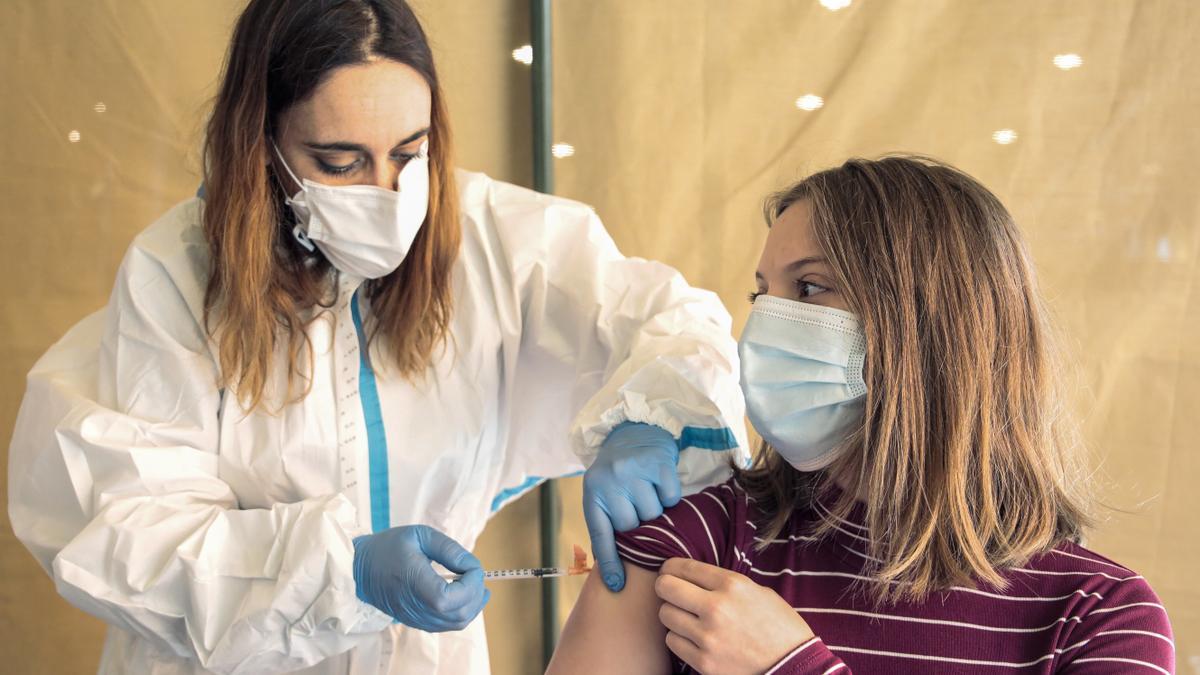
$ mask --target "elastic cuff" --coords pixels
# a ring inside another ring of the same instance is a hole
[[[790,652],[763,675],[811,675],[842,671],[845,667],[844,663],[830,651],[819,638],[815,636],[800,645]]]
[[[599,433],[599,443],[601,444],[614,427],[626,422],[648,424],[661,428],[670,434],[676,441],[680,438],[684,427],[683,423],[673,417],[664,410],[652,408],[643,402],[639,404],[630,401],[626,401],[611,408],[602,415],[598,424],[593,427],[592,431]]]
[[[367,598],[363,592],[363,587],[365,570],[363,569],[364,563],[364,556],[361,546],[368,535],[360,535],[352,539],[353,550],[352,559],[352,572],[356,596],[361,602],[370,606]]]
[[[635,402],[625,398],[606,410],[599,418],[585,424],[576,423],[572,436],[575,453],[585,466],[589,466],[597,455],[601,446],[615,427],[626,422],[650,424],[663,429],[679,442],[684,425],[661,409],[653,409],[642,401]]]

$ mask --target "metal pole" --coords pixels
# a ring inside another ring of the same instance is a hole
[[[551,152],[553,123],[552,86],[551,0],[530,0],[532,13],[531,22],[531,45],[533,50],[532,79],[533,143],[534,189],[546,193],[554,193],[554,176]]]
[[[551,0],[531,0],[531,44],[533,52],[532,75],[533,148],[534,188],[542,193],[554,193],[554,176],[551,152],[553,123],[552,86]],[[560,523],[560,506],[556,487],[553,481],[546,481],[539,489],[541,565],[547,567],[557,566],[558,534]],[[558,635],[558,584],[556,579],[543,579],[542,584],[542,638],[544,667],[548,665],[556,646]]]

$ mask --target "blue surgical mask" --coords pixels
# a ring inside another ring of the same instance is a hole
[[[742,388],[746,399],[748,417],[763,439],[799,471],[815,471],[827,467],[845,450],[845,440],[862,423],[866,388],[862,371],[866,348],[866,340],[856,315],[846,311],[764,295],[757,298],[739,343]]]

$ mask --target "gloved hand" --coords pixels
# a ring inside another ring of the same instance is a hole
[[[395,527],[375,534],[355,537],[353,570],[359,599],[376,607],[404,625],[429,632],[454,631],[464,629],[479,613],[490,599],[490,591],[483,586],[484,571],[479,560],[459,544],[439,531],[424,525]],[[431,566],[431,561],[435,561],[463,577],[448,583]]]
[[[591,540],[593,553],[606,586],[614,592],[622,589],[625,582],[624,570],[616,549],[614,531],[627,531],[635,528],[643,521],[652,520],[662,515],[664,508],[674,506],[681,498],[681,486],[676,465],[679,457],[678,443],[670,433],[654,425],[625,422],[614,428],[603,443],[595,460],[584,476],[583,509]]]

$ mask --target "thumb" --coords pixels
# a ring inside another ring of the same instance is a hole
[[[454,540],[434,528],[426,528],[425,536],[421,538],[421,550],[429,559],[442,565],[451,571],[462,574],[475,569],[481,569],[482,565],[478,558]]]
[[[613,592],[618,592],[624,587],[625,579],[623,567],[617,552],[612,525],[606,512],[594,501],[585,506],[584,513],[591,541],[593,554],[605,585]]]
[[[677,466],[671,463],[670,465],[661,465],[659,472],[659,476],[655,486],[660,502],[666,509],[678,504],[681,498],[682,488]]]
[[[484,586],[484,570],[476,568],[467,572],[459,579],[448,584],[444,584],[440,589],[446,600],[448,608],[458,609],[478,602],[488,594],[487,590]]]

